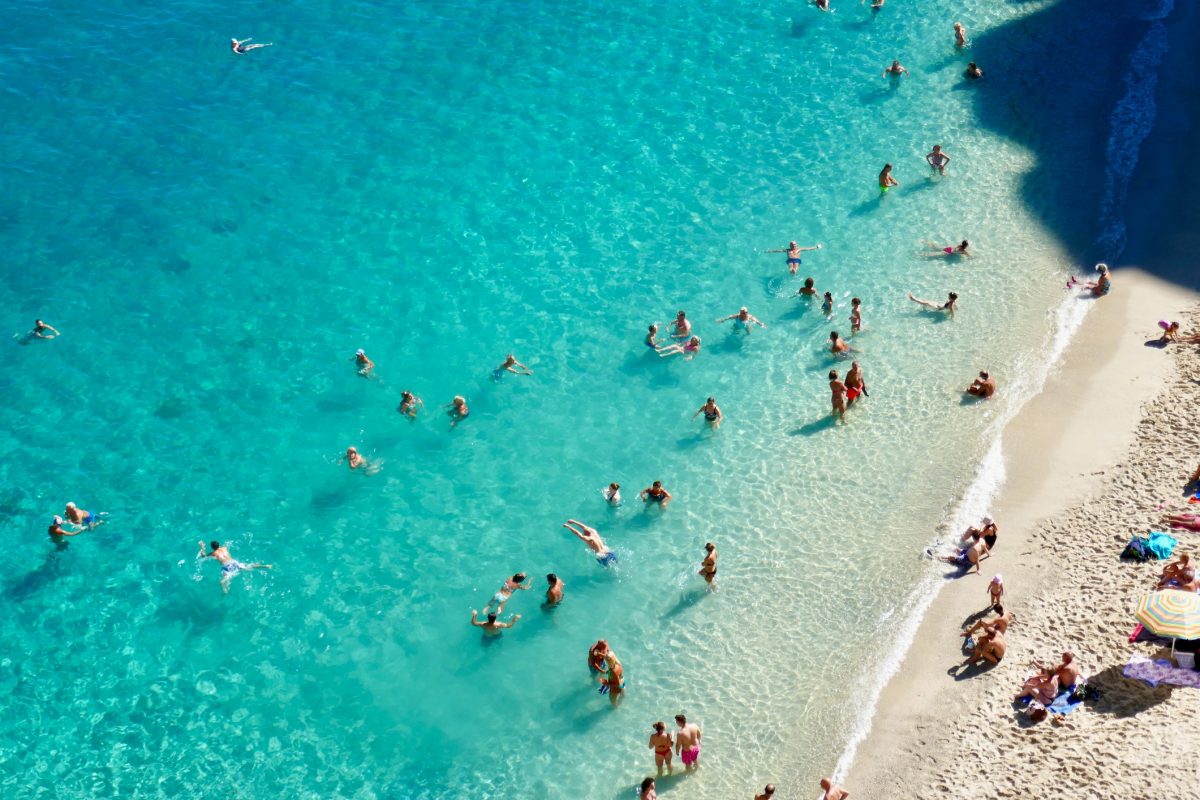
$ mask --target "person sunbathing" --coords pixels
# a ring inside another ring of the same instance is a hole
[[[1160,579],[1156,588],[1161,589],[1167,588],[1178,583],[1182,572],[1190,566],[1190,556],[1187,554],[1181,554],[1177,559],[1166,566],[1160,574]]]
[[[1175,528],[1180,528],[1195,531],[1200,531],[1200,514],[1190,513],[1178,513],[1166,515],[1165,521]]]
[[[1007,611],[1003,607],[998,605],[995,610],[999,616],[992,620],[978,620],[969,628],[964,630],[960,635],[965,638],[971,637],[977,631],[991,627],[996,628],[1002,634],[1006,634],[1009,626],[1013,622],[1015,618],[1011,611]]]
[[[1045,706],[1049,706],[1054,700],[1058,694],[1059,688],[1059,680],[1056,674],[1043,672],[1039,672],[1025,681],[1022,691],[1013,698],[1015,702],[1027,697]]]
[[[1034,666],[1040,669],[1045,675],[1054,675],[1060,687],[1067,688],[1074,686],[1080,678],[1081,670],[1072,653],[1064,651],[1061,663],[1052,666],[1046,665],[1039,661],[1033,661]]]
[[[994,665],[999,663],[1006,653],[1006,643],[1004,635],[997,626],[991,625],[984,628],[985,633],[977,642],[969,658],[965,661],[964,666],[973,666],[982,660]]]
[[[1188,592],[1196,592],[1200,591],[1200,581],[1198,581],[1196,571],[1194,567],[1189,566],[1180,570],[1174,578],[1159,585],[1158,589],[1173,589]]]

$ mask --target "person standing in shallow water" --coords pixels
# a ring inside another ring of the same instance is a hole
[[[666,731],[665,725],[661,720],[652,725],[653,732],[649,739],[649,747],[654,753],[658,775],[662,776],[664,764],[669,774],[673,774],[672,754],[674,742],[672,734]]]
[[[450,404],[445,405],[446,413],[451,419],[450,428],[455,428],[458,424],[469,416],[470,411],[465,400],[462,396],[455,396]]]
[[[700,752],[701,738],[701,729],[694,723],[688,723],[685,715],[681,714],[674,717],[680,731],[676,734],[675,749],[676,754],[680,756],[687,772],[691,772],[697,768],[697,763]]]
[[[702,576],[710,588],[716,589],[714,583],[717,572],[717,548],[711,541],[705,544],[706,554],[701,564],[701,568],[698,574]]]
[[[865,384],[861,367],[857,361],[853,361],[851,368],[845,378],[844,382],[846,389],[846,401],[847,409],[860,395],[867,396]]]
[[[837,415],[843,420],[846,408],[846,386],[839,378],[837,370],[831,370],[829,374],[830,386],[832,394],[832,413]]]
[[[713,430],[718,429],[723,420],[723,413],[717,404],[714,397],[709,397],[706,401],[693,415],[693,421],[697,415],[703,414],[706,421]]]
[[[551,606],[555,606],[562,602],[564,591],[564,583],[554,572],[547,575],[548,588],[546,594],[546,605]]]
[[[945,175],[945,168],[952,158],[943,152],[940,144],[935,144],[931,152],[926,155],[926,159],[932,169],[937,171],[941,175]]]
[[[422,400],[405,389],[401,395],[401,402],[397,410],[411,421],[415,421],[419,410],[424,405]]]
[[[900,185],[898,181],[893,177],[892,173],[893,167],[891,163],[887,163],[878,176],[878,183],[881,193],[887,193],[889,189]]]

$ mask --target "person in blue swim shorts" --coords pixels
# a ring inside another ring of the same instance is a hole
[[[69,522],[75,525],[82,526],[88,530],[92,530],[99,525],[103,523],[103,520],[98,519],[97,514],[78,508],[74,502],[68,502],[65,507],[64,515]]]
[[[577,520],[570,519],[562,525],[590,548],[601,565],[607,567],[617,562],[617,555],[608,548],[596,530]]]
[[[200,540],[198,558],[215,558],[221,565],[221,584],[223,593],[228,593],[230,584],[234,576],[243,570],[264,569],[271,569],[273,565],[257,563],[244,563],[233,559],[227,547],[214,539],[211,543],[211,550],[207,550],[204,542]]]
[[[793,275],[797,274],[798,268],[802,262],[801,253],[808,251],[818,250],[822,248],[822,244],[806,247],[799,247],[796,241],[791,241],[787,248],[781,249],[766,250],[765,253],[786,253],[786,262],[790,273]]]

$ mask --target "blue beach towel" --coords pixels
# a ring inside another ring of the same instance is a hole
[[[1059,694],[1048,708],[1051,713],[1062,715],[1068,714],[1079,707],[1083,704],[1083,698],[1081,694],[1077,699],[1072,700],[1072,692],[1068,689]]]
[[[1165,533],[1151,531],[1149,537],[1147,546],[1154,554],[1157,559],[1162,560],[1169,559],[1175,547],[1178,542],[1175,538]]]

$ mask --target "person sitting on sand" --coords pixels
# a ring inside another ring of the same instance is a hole
[[[273,43],[257,44],[246,44],[252,41],[252,37],[240,40],[235,38],[231,40],[231,50],[236,54],[244,54],[254,50],[273,46]]]
[[[1073,275],[1068,281],[1066,285],[1068,289],[1078,286],[1090,290],[1094,297],[1101,297],[1108,294],[1111,290],[1112,284],[1107,264],[1103,263],[1099,263],[1095,266],[1095,270],[1100,274],[1096,281],[1083,281]]]
[[[959,296],[954,292],[949,292],[946,303],[938,303],[931,301],[917,298],[910,291],[907,298],[934,311],[943,311],[948,312],[952,317],[956,309],[956,302]]]
[[[849,792],[839,785],[834,784],[830,778],[822,778],[820,782],[820,787],[824,793],[821,800],[846,800],[850,797]]]
[[[1157,341],[1161,344],[1165,345],[1171,342],[1177,341],[1179,333],[1180,324],[1177,320],[1164,325],[1164,321],[1160,321],[1159,326],[1163,329],[1163,333]]]
[[[932,252],[922,253],[926,257],[971,257],[974,255],[969,251],[970,243],[965,239],[956,245],[942,245],[926,240],[921,242],[931,248]]]
[[[995,379],[991,377],[988,371],[983,370],[967,389],[965,390],[967,394],[986,399],[992,397],[996,390],[996,384]]]
[[[897,78],[908,74],[908,70],[901,65],[900,61],[896,58],[889,67],[884,70],[882,74],[885,77],[890,77]]]
[[[685,343],[676,343],[662,348],[658,350],[660,357],[664,357],[674,355],[684,355],[685,360],[690,360],[701,351],[701,339],[697,336],[693,336]]]
[[[822,248],[822,244],[806,247],[799,247],[796,241],[791,241],[787,248],[769,250],[763,251],[766,253],[786,253],[786,262],[790,273],[793,275],[797,274],[798,268],[802,262],[801,254],[804,252],[818,250]],[[811,287],[811,277],[806,284]]]
[[[749,313],[747,307],[743,306],[738,312],[716,320],[717,323],[722,323],[730,320],[734,320],[733,330],[736,332],[744,332],[748,334],[752,332],[752,325],[757,324],[761,329],[767,326],[759,320],[753,315]]]
[[[502,613],[505,605],[516,590],[529,590],[532,586],[526,582],[528,576],[521,571],[506,579],[499,590],[493,596],[484,608],[484,614],[490,613],[494,604],[496,614]]]
[[[998,528],[991,517],[985,517],[981,520],[980,527],[969,526],[964,533],[961,540],[961,544],[966,545],[973,542],[976,534],[982,536],[987,545],[990,550],[994,549],[997,538]]]
[[[1180,555],[1177,559],[1166,566],[1162,571],[1156,589],[1170,588],[1174,585],[1178,584],[1181,573],[1190,566],[1190,555],[1185,553]]]
[[[969,62],[964,74],[970,80],[976,80],[982,78],[984,74],[982,69],[974,62]]]
[[[970,627],[965,629],[960,635],[964,638],[969,638],[975,634],[978,630],[985,630],[989,627],[995,627],[1002,634],[1006,634],[1009,626],[1015,618],[1011,611],[1006,610],[1002,605],[997,605],[992,609],[998,616],[991,620],[978,620]]]
[[[648,332],[644,340],[645,346],[651,349],[657,350],[659,346],[657,339],[658,328],[657,324],[652,324],[648,326]]]
[[[1198,465],[1194,471],[1189,477],[1188,483],[1186,485],[1190,486],[1195,485],[1200,485],[1200,465]]]
[[[938,556],[938,560],[958,566],[964,569],[966,574],[971,572],[972,566],[976,574],[980,573],[980,560],[990,557],[990,552],[980,534],[974,534],[971,546],[957,549],[954,556]]]
[[[1029,698],[1045,706],[1049,706],[1057,696],[1059,689],[1059,680],[1056,674],[1043,672],[1039,672],[1025,681],[1021,692],[1014,696],[1014,701],[1018,701],[1024,698]]]
[[[963,666],[973,666],[983,661],[993,665],[998,664],[1005,656],[1007,646],[1003,631],[995,625],[984,626],[984,634],[977,641],[970,655],[965,661]]]
[[[1072,652],[1062,652],[1061,662],[1055,665],[1047,665],[1035,660],[1032,664],[1046,675],[1053,675],[1057,681],[1058,686],[1064,689],[1072,688],[1079,680],[1082,672]]]

